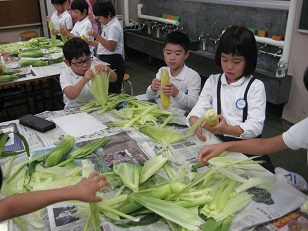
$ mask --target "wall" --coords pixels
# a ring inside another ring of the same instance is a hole
[[[297,5],[297,9],[296,13],[297,17],[295,22],[295,26],[293,34],[289,65],[288,73],[294,76],[293,78],[289,102],[284,106],[282,118],[293,123],[298,122],[308,116],[308,93],[306,89],[303,84],[303,75],[305,70],[308,66],[308,34],[303,34],[296,31],[299,22],[300,8],[303,0],[298,0]]]
[[[276,10],[270,9],[247,7],[241,6],[219,5],[212,3],[190,2],[184,1],[172,0],[140,0],[140,3],[143,4],[142,13],[146,15],[158,16],[159,17],[164,13],[182,16],[179,28],[184,27],[184,30],[187,31],[190,38],[197,39],[203,31],[209,34],[211,38],[216,38],[227,25],[231,24],[244,25],[248,27],[252,27],[258,29],[263,29],[267,31],[269,37],[273,35],[284,35],[287,21],[288,11],[283,9]],[[293,75],[291,95],[288,102],[284,108],[282,118],[294,124],[307,116],[308,110],[307,104],[308,100],[302,100],[307,98],[307,93],[302,83],[302,78],[304,70],[307,65],[307,56],[308,44],[307,36],[294,31],[293,36],[288,74]],[[270,57],[267,55],[259,54],[259,58],[258,67],[271,72],[274,74],[279,57]],[[297,13],[297,21],[299,16],[299,8],[302,0],[298,0]],[[207,46],[215,46],[212,40]],[[210,47],[208,49],[216,50]],[[137,18],[130,17],[135,20]],[[295,26],[297,28],[298,22]]]

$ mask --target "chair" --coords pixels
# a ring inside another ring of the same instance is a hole
[[[19,37],[19,41],[27,41],[31,39],[32,38],[38,37],[38,32],[36,31],[27,31],[20,33]]]
[[[129,81],[130,75],[126,74],[125,74],[123,79],[122,86],[122,91],[123,93],[127,93],[125,88],[125,84],[129,84],[130,88],[130,92],[132,96],[134,95],[133,90],[133,86],[130,80]]]

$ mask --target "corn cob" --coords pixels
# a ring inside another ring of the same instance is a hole
[[[63,35],[60,33],[61,39],[63,43],[66,43],[67,41],[67,36]],[[63,29],[63,27],[61,24],[60,29]]]
[[[6,67],[5,65],[1,64],[0,65],[0,69],[2,69],[2,73],[0,73],[0,75],[12,75],[18,73],[19,73],[22,71],[18,69],[11,69]]]
[[[165,68],[162,72],[161,77],[161,88],[165,87],[166,84],[170,83],[170,78],[167,70]],[[165,94],[164,93],[161,89],[161,96],[160,94],[161,99],[161,103],[164,109],[168,108],[170,105],[170,96]]]
[[[21,77],[18,76],[12,75],[0,75],[0,84],[10,82],[15,80]]]
[[[60,163],[65,160],[66,154],[70,151],[73,146],[75,141],[74,137],[67,135],[61,141],[51,152],[47,157],[44,163],[44,167],[46,167],[46,168],[54,166]]]
[[[56,35],[55,35],[52,33],[52,29],[54,29],[54,25],[50,19],[49,24],[49,28],[51,36],[52,39],[55,40],[56,40]]]
[[[49,59],[48,62],[49,65],[63,62],[64,61],[64,57],[62,56],[59,57],[54,59]]]
[[[211,109],[209,109],[205,114],[205,121],[207,125],[212,126],[216,126],[219,122],[218,116],[215,110]]]
[[[41,50],[37,50],[33,51],[25,52],[17,55],[20,57],[24,57],[37,58],[42,57],[44,56],[44,52]]]
[[[82,33],[81,38],[82,40],[87,41],[87,39],[85,35],[83,34]]]
[[[32,65],[32,66],[36,67],[40,66],[44,66],[48,65],[48,61],[38,60],[23,60],[19,62],[19,64],[21,67],[28,66]]]

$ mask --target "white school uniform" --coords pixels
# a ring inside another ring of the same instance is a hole
[[[55,28],[55,29],[59,30],[60,28],[60,26],[64,26],[66,29],[71,30],[73,27],[73,23],[72,18],[68,11],[65,10],[59,17],[57,10],[52,14],[51,18],[50,18]]]
[[[245,103],[243,105],[244,93],[249,82],[252,76],[247,77],[243,77],[234,83],[228,84],[226,78],[225,74],[222,74],[221,79],[221,114],[226,119],[227,123],[233,126],[240,126],[244,132],[237,138],[246,139],[254,138],[261,134],[263,129],[266,110],[266,97],[265,88],[263,82],[257,79],[252,82],[247,95],[248,109],[247,117],[246,121],[242,122],[243,114],[243,110]],[[220,74],[215,75],[211,75],[205,83],[197,103],[187,117],[187,125],[190,126],[189,119],[191,116],[195,116],[199,118],[204,115],[207,110],[212,108],[217,111],[217,86]]]
[[[199,74],[195,71],[184,64],[184,66],[178,76],[172,76],[171,72],[169,67],[161,67],[156,75],[156,78],[160,79],[162,71],[165,69],[168,71],[170,78],[170,82],[179,90],[179,94],[175,97],[170,97],[170,103],[175,107],[183,110],[188,112],[193,108],[196,103],[198,99],[201,87],[201,78]],[[150,84],[146,91],[147,98],[150,100],[154,100],[160,97],[160,91],[152,91]]]

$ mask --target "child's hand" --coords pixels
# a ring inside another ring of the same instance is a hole
[[[108,71],[108,67],[107,66],[102,64],[99,64],[95,66],[95,70],[97,74],[98,73],[107,72]]]
[[[152,81],[151,85],[151,89],[152,91],[156,91],[160,90],[161,83],[160,79],[156,78],[155,77]]]
[[[204,126],[207,131],[209,131],[214,134],[226,134],[226,127],[229,126],[225,119],[222,115],[218,115],[219,121],[219,123],[215,126],[209,126],[205,123],[204,122]]]
[[[70,32],[63,26],[61,26],[59,31],[60,33],[61,34],[65,36],[68,36],[66,35]]]
[[[96,197],[96,192],[100,190],[102,187],[110,185],[109,184],[109,183],[106,178],[106,177],[96,172],[92,172],[89,176],[88,178],[84,178],[78,183],[75,186],[76,193],[78,193],[79,200],[86,202],[98,202],[102,200],[103,199],[97,196]]]
[[[169,95],[175,97],[179,94],[179,90],[171,83],[169,83],[165,85],[162,89],[162,91],[163,91],[165,95]]]
[[[92,79],[94,75],[93,71],[90,69],[88,70],[87,70],[84,76],[84,78],[88,81]]]
[[[195,131],[195,133],[200,141],[205,142],[207,140],[205,135],[203,135],[202,130],[202,125],[199,125]],[[190,126],[192,126],[198,119],[197,117],[193,116],[191,118],[190,116],[189,123],[190,121]]]
[[[48,16],[46,16],[46,21],[49,22],[50,21],[50,17]]]
[[[58,34],[58,30],[56,30],[55,28],[51,30],[51,32],[52,34],[57,35]]]
[[[92,38],[97,38],[97,37],[99,34],[94,30],[90,30],[88,33],[88,35],[94,37]]]

